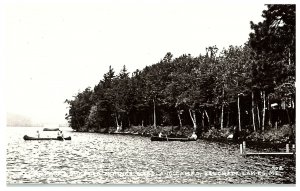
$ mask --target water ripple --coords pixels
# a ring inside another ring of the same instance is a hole
[[[238,145],[231,145],[214,143],[202,141],[190,142],[151,142],[149,138],[141,137],[102,135],[104,134],[83,133],[69,132],[72,137],[72,141],[24,141],[22,136],[26,134],[30,135],[35,133],[38,128],[9,128],[7,134],[8,138],[7,149],[7,162],[6,167],[8,184],[32,183],[51,184],[53,183],[58,184],[234,184],[247,183],[251,184],[282,183],[295,183],[295,164],[294,160],[289,158],[267,157],[257,157],[257,156],[245,158],[239,155]],[[275,171],[273,170],[279,167],[283,169]]]

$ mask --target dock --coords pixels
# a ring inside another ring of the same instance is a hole
[[[246,149],[246,143],[244,140],[242,144],[240,144],[240,154],[243,156],[294,156],[296,154],[295,151],[295,146],[293,143],[292,148],[292,152],[290,152],[290,145],[288,144],[286,144],[286,148],[285,151],[287,152],[247,152]]]

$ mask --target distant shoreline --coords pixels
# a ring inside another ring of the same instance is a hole
[[[6,127],[44,127],[44,125],[6,125]]]

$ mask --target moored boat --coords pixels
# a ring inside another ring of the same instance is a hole
[[[26,135],[22,138],[25,140],[72,140],[71,139],[70,135],[69,137],[65,137],[64,139],[62,137],[50,138],[43,138],[31,137]]]
[[[179,141],[183,142],[192,141],[196,141],[196,139],[190,138],[173,138],[163,137],[153,136],[152,138],[151,136],[151,141]]]
[[[57,128],[44,128],[43,131],[59,131],[61,129]]]
[[[117,135],[134,135],[132,136],[137,135],[141,135],[139,133],[127,132],[111,132],[108,134]]]

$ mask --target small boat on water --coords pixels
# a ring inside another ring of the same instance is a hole
[[[65,137],[64,140],[62,137],[50,138],[43,138],[31,137],[26,135],[22,138],[25,140],[61,140],[59,141],[66,140],[71,140],[71,139],[70,135],[69,137]]]
[[[141,135],[139,133],[125,132],[111,132],[108,134],[117,135]]]
[[[61,129],[57,128],[44,128],[43,131],[59,131]]]
[[[196,141],[196,139],[190,138],[172,138],[164,137],[152,136],[151,139],[151,141],[179,141],[183,142],[192,141]]]

